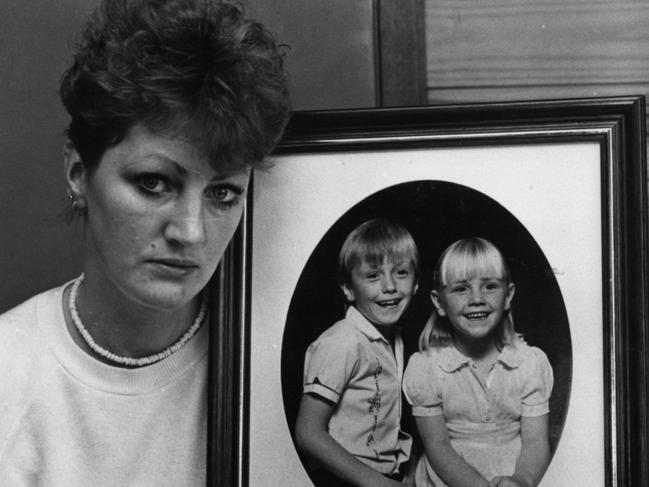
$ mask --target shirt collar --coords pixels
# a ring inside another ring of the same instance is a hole
[[[439,367],[446,372],[451,373],[458,370],[471,362],[471,358],[468,357],[459,352],[454,346],[448,346],[440,349]],[[522,355],[518,349],[510,344],[506,344],[496,360],[501,363],[507,368],[512,369],[519,367],[523,359]]]
[[[373,325],[353,306],[349,306],[346,313],[346,319],[351,320],[355,327],[369,339],[372,341],[380,340],[389,343],[387,339],[383,336],[377,328]],[[395,337],[399,336],[399,329],[395,328]]]
[[[453,346],[447,346],[439,349],[439,367],[446,372],[451,373],[458,370],[469,363],[471,359],[461,353]]]
[[[498,357],[498,361],[500,362],[508,368],[512,369],[517,368],[521,365],[524,357],[519,348],[510,344],[506,344]]]
[[[372,342],[380,341],[391,349],[392,347],[390,343],[380,332],[376,327],[372,324],[353,306],[349,306],[346,315],[346,319],[350,320],[355,327]],[[403,358],[404,352],[404,346],[400,334],[400,327],[395,327],[394,332],[394,349],[392,355],[396,363],[396,369],[400,382],[403,376],[404,364]]]

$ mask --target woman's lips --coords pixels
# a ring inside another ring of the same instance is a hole
[[[178,277],[186,276],[199,268],[198,264],[191,260],[181,259],[153,259],[148,261],[157,272],[167,276]]]
[[[165,259],[152,259],[152,262],[158,263],[169,266],[176,267],[182,267],[186,268],[191,267],[198,267],[198,264],[192,260],[180,259],[174,259],[169,258]]]

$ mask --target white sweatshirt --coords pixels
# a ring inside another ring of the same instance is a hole
[[[139,369],[125,369],[104,364],[89,356],[75,344],[66,327],[62,309],[63,286],[38,295],[0,316],[0,486],[15,487],[100,487],[107,486],[162,487],[205,486],[207,429],[207,369],[208,327],[204,326],[183,348],[163,361]]]

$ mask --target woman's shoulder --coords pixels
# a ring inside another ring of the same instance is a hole
[[[63,287],[61,286],[33,296],[20,304],[0,315],[0,360],[13,356],[21,352],[32,352],[36,341],[40,339],[40,330],[39,321],[43,319],[43,315],[52,315],[60,311],[61,295]]]
[[[0,382],[0,412],[3,417],[12,417],[24,407],[32,392],[39,382],[38,378],[44,369],[44,351],[47,346],[47,339],[42,335],[38,320],[61,299],[57,288],[34,296],[0,315],[0,368],[3,372],[3,378]]]
[[[37,314],[38,303],[40,295],[37,295],[30,298],[18,305],[0,314],[0,334],[3,339],[0,343],[10,340],[12,336],[20,336],[19,332],[33,324],[36,320]]]

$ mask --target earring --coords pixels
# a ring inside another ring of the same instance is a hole
[[[81,199],[77,199],[69,189],[68,190],[68,198],[71,204],[71,205],[73,212],[80,215],[84,213],[86,209],[85,204]]]

